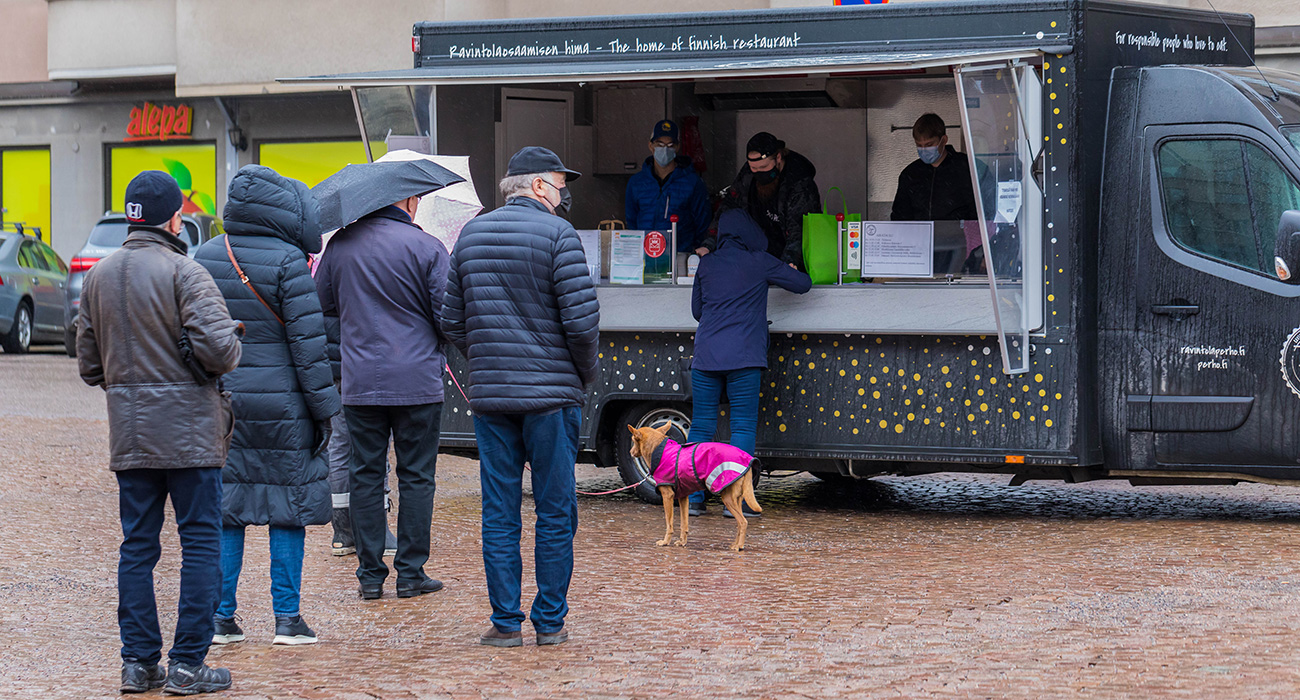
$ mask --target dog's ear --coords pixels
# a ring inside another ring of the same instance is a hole
[[[669,423],[666,423],[660,427],[654,430],[666,438],[673,425]]]
[[[634,435],[638,435],[636,430],[632,425],[628,424],[627,427],[630,433]]]

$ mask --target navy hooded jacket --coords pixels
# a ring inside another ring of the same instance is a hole
[[[719,220],[717,250],[701,258],[692,292],[692,313],[699,323],[695,338],[692,368],[707,371],[727,371],[739,369],[767,367],[768,330],[767,317],[768,285],[774,284],[794,293],[803,294],[811,289],[810,276],[796,270],[769,253],[767,235],[743,209],[733,209],[722,214]]]
[[[512,197],[502,207],[473,219],[462,229],[456,244],[449,271],[442,331],[469,361],[468,399],[473,410],[482,414],[538,413],[585,404],[585,386],[597,380],[599,304],[581,243],[572,225],[532,198]]]
[[[332,513],[326,460],[317,453],[316,423],[323,423],[342,409],[333,383],[326,348],[326,332],[317,293],[308,269],[307,254],[321,250],[321,234],[316,201],[303,183],[281,176],[268,167],[252,165],[243,167],[232,180],[222,222],[227,233],[200,246],[194,258],[208,270],[225,299],[232,318],[244,322],[243,355],[237,368],[223,377],[224,388],[231,392],[235,421],[233,437],[223,472],[223,521],[230,526],[263,525],[298,527],[328,522]],[[226,248],[227,239],[241,268],[270,310],[239,280]]]
[[[405,406],[440,403],[444,400],[443,376],[445,345],[438,331],[449,260],[444,244],[415,225],[405,211],[390,205],[349,224],[331,238],[314,277],[328,325],[336,327],[330,331],[341,361],[342,396],[344,405]]]
[[[632,230],[656,230],[667,233],[671,228],[670,216],[675,214],[679,216],[677,248],[678,252],[693,252],[707,238],[712,216],[712,210],[706,187],[694,169],[692,160],[686,156],[677,156],[675,169],[670,173],[664,183],[660,184],[654,173],[653,159],[649,157],[645,160],[642,169],[629,180],[625,195],[626,227]]]

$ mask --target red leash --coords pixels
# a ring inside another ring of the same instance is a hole
[[[600,496],[613,494],[635,488],[653,477],[653,471],[651,471],[641,481],[631,485],[612,490],[600,492],[586,492],[579,490],[575,492],[579,494],[591,496]],[[448,374],[453,380],[453,382],[464,399],[467,405],[469,404],[469,399],[449,365],[445,363],[445,368]],[[531,471],[531,467],[525,464],[525,468]]]

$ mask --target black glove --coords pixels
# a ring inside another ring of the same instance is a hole
[[[313,457],[318,457],[326,452],[332,432],[332,425],[330,420],[314,421],[314,438],[316,446],[313,452]]]

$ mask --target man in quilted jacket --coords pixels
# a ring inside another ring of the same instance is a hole
[[[512,157],[500,188],[507,201],[503,207],[474,219],[464,227],[453,252],[442,319],[442,331],[469,361],[469,395],[479,452],[482,495],[482,547],[492,613],[492,626],[481,638],[482,644],[504,647],[522,646],[520,595],[522,570],[520,549],[522,482],[525,462],[529,462],[536,515],[535,573],[538,590],[530,615],[539,646],[566,642],[567,593],[573,571],[573,540],[577,525],[574,465],[577,456],[581,408],[586,398],[586,387],[596,380],[599,308],[581,244],[573,226],[559,215],[567,212],[570,201],[567,184],[580,176],[565,167],[557,155],[542,147],[526,147]]]

